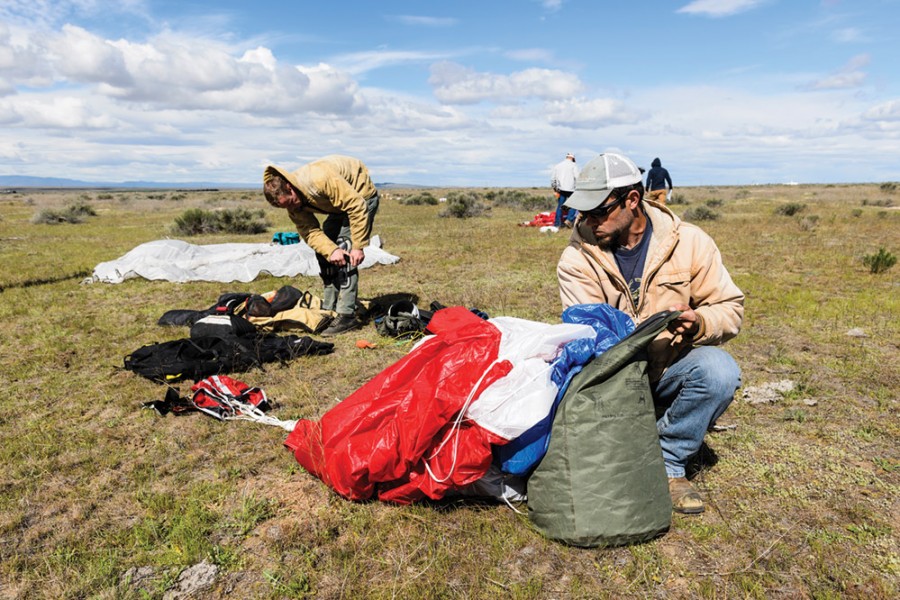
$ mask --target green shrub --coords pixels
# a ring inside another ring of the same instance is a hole
[[[552,197],[530,194],[520,190],[491,190],[485,193],[485,199],[491,202],[493,206],[503,206],[531,211],[536,210],[547,210],[556,206],[556,200]]]
[[[97,214],[95,209],[84,201],[77,201],[68,205],[65,209],[65,211],[72,215],[79,217],[88,216],[96,216]]]
[[[862,260],[864,265],[870,270],[870,273],[875,274],[887,271],[889,269],[896,264],[897,259],[895,255],[887,251],[884,247],[880,247],[878,252],[874,254],[864,256]]]
[[[114,196],[110,193],[100,193],[96,196],[98,200],[112,200]]]
[[[252,234],[263,233],[269,228],[270,224],[265,218],[265,213],[262,209],[252,210],[241,208],[216,211],[215,213],[219,218],[221,230],[226,233],[243,234]]]
[[[706,206],[698,206],[686,210],[682,216],[683,219],[689,221],[703,221],[716,220],[720,217],[717,212]]]
[[[894,193],[897,189],[897,183],[893,182],[885,182],[880,185],[880,191],[887,193]]]
[[[708,199],[705,204],[709,207],[714,208],[720,207],[723,205],[724,201],[721,199]]]
[[[774,212],[776,215],[789,216],[793,216],[805,210],[807,205],[797,202],[791,202],[782,204],[775,208]]]
[[[479,195],[474,192],[467,191],[465,192],[453,192],[448,195],[447,200],[446,208],[439,213],[439,217],[444,217],[467,218],[479,216],[489,209],[482,203]]]
[[[667,205],[688,205],[689,203],[685,195],[681,193],[677,192],[673,192],[667,202]]]
[[[860,209],[856,208],[851,211],[851,216],[856,218],[861,217],[862,213],[863,213],[862,209]]]
[[[177,234],[189,236],[218,232],[217,221],[215,214],[210,211],[195,208],[186,210],[180,217],[176,217],[173,232]]]
[[[819,215],[807,215],[800,218],[798,222],[801,230],[808,231],[814,230],[818,223],[819,219]]]
[[[418,194],[400,199],[398,203],[405,205],[437,205],[438,201],[430,192],[423,192]]]
[[[749,190],[745,189],[739,189],[735,194],[735,199],[744,199],[750,197],[751,194]]]
[[[885,198],[876,200],[862,199],[862,205],[864,206],[889,207],[893,206],[894,202],[891,198]]]
[[[242,208],[212,211],[196,208],[185,210],[181,216],[176,218],[173,230],[175,234],[188,236],[219,233],[246,234],[253,234],[265,232],[270,225],[263,210],[250,210]]]
[[[94,208],[85,202],[78,199],[61,210],[49,209],[43,210],[34,215],[30,222],[37,224],[55,224],[66,223],[75,224],[83,222],[84,217],[93,216],[97,214]]]

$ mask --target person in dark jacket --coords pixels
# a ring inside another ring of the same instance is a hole
[[[662,205],[666,204],[667,195],[669,190],[673,189],[672,181],[668,170],[663,167],[659,158],[654,158],[651,164],[651,168],[646,177],[648,195],[650,199],[655,201]]]

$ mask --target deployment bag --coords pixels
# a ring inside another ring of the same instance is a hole
[[[580,547],[616,546],[647,541],[667,531],[670,525],[672,508],[657,430],[654,406],[647,370],[646,347],[680,312],[664,311],[650,317],[626,337],[587,364],[573,379],[554,417],[548,450],[529,479],[527,493],[529,518],[547,537]]]

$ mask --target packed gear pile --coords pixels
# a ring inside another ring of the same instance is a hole
[[[581,370],[628,337],[635,326],[625,314],[606,305],[580,305],[565,311],[562,324],[550,325],[505,316],[487,320],[460,306],[436,311],[426,327],[430,335],[420,340],[404,358],[386,369],[315,421],[302,418],[284,442],[300,464],[346,499],[361,500],[372,498],[403,504],[457,494],[471,494],[473,489],[490,490],[499,499],[510,497],[502,484],[510,477],[529,476],[549,448],[551,427],[559,404],[566,401],[569,385]],[[554,538],[584,545],[610,545],[631,541],[630,537],[601,536],[585,541],[554,534]],[[656,444],[656,456],[661,460],[654,427],[628,444]],[[652,401],[639,394],[639,400],[652,411]],[[665,492],[665,470],[659,474]],[[635,400],[633,393],[624,402]]]

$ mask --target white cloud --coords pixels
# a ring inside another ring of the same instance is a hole
[[[77,26],[67,25],[57,34],[33,33],[28,45],[0,45],[0,95],[13,93],[18,85],[49,89],[54,85],[75,86],[90,85],[100,94],[123,101],[184,110],[222,110],[284,115],[307,111],[331,114],[342,114],[363,110],[358,92],[358,85],[348,74],[326,64],[295,66],[278,62],[269,48],[257,47],[237,57],[229,46],[167,31],[142,43],[125,40],[106,40]],[[5,33],[0,29],[0,43]]]
[[[123,14],[146,15],[145,7],[147,0],[119,0],[115,1],[103,0],[4,0],[0,5],[0,21],[21,25],[30,29],[50,30],[63,23],[70,22],[81,16],[91,16],[102,15],[107,17],[114,14]]]
[[[431,17],[427,16],[401,15],[398,15],[390,18],[407,25],[415,26],[438,27],[446,27],[456,25],[458,20],[454,18]]]
[[[342,70],[353,75],[357,75],[380,68],[408,64],[426,64],[438,60],[446,59],[449,55],[445,53],[434,53],[403,51],[370,51],[345,54],[333,58],[332,63]]]
[[[537,62],[548,63],[555,60],[555,55],[552,51],[542,48],[529,48],[527,49],[522,49],[509,51],[504,53],[504,56],[513,60],[525,62]]]
[[[631,112],[625,109],[620,102],[610,99],[570,99],[545,103],[545,113],[547,121],[552,124],[585,129],[593,129],[607,125],[623,123],[633,119]]]
[[[429,81],[433,88],[435,96],[443,102],[454,104],[471,104],[483,101],[506,102],[518,102],[528,98],[546,99],[561,99],[568,98],[581,92],[584,86],[575,75],[561,71],[533,68],[504,75],[489,73],[482,73],[455,63],[445,61],[432,65]]]
[[[714,17],[722,17],[729,16],[755,8],[763,3],[766,0],[694,0],[676,11],[679,13],[683,13]]]
[[[862,119],[869,121],[900,121],[900,100],[891,100],[875,106],[865,111],[862,115]]]
[[[118,47],[78,27],[66,24],[60,36],[51,37],[47,43],[49,53],[47,58],[55,67],[58,74],[74,81],[93,82],[102,82],[125,87],[133,82],[127,69],[123,54]]]
[[[811,82],[807,87],[813,90],[824,90],[847,89],[854,88],[862,86],[865,82],[867,75],[862,69],[870,63],[870,56],[867,54],[861,54],[853,57],[843,66],[835,72],[827,76]]]
[[[99,112],[83,98],[62,95],[48,97],[28,94],[10,97],[0,102],[0,114],[4,115],[4,121],[11,126],[50,130],[97,130],[110,128],[116,126],[116,119],[106,114]]]
[[[853,27],[848,27],[836,30],[831,34],[831,38],[838,43],[855,43],[867,41],[866,37],[860,29]]]

